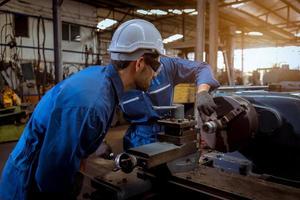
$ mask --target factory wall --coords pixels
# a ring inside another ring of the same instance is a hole
[[[37,32],[39,32],[39,47],[43,48],[43,40],[45,36],[45,46],[44,44],[46,61],[52,63],[54,59],[53,46],[53,33],[52,12],[52,0],[24,0],[20,1],[12,0],[0,8],[0,23],[1,33],[0,37],[1,41],[1,55],[5,47],[4,59],[6,62],[12,60],[12,56],[15,49],[11,49],[6,45],[12,40],[10,36],[13,36],[13,25],[8,25],[4,26],[5,24],[14,22],[14,13],[20,14],[24,14],[28,16],[29,30],[29,37],[16,37],[15,40],[17,44],[17,53],[18,59],[22,62],[37,61],[38,57],[38,38]],[[97,49],[97,39],[94,27],[96,27],[97,21],[97,8],[77,2],[64,0],[61,9],[62,22],[72,23],[80,25],[80,41],[62,41],[62,57],[64,66],[67,67],[71,64],[80,64],[84,65],[86,56],[85,51],[89,49],[88,63],[91,64],[96,62],[97,56],[96,57]],[[43,54],[42,49],[40,50],[41,60],[41,67],[43,67]],[[43,30],[42,21],[44,21],[45,29],[45,34],[43,34]],[[38,30],[38,21],[40,22],[39,31]],[[37,20],[40,15],[43,19]]]

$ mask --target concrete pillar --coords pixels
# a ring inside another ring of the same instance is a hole
[[[197,16],[196,39],[196,46],[195,57],[196,61],[203,61],[203,55],[205,44],[205,6],[205,0],[197,0],[197,10],[198,14]]]
[[[55,75],[55,82],[57,83],[61,81],[63,77],[62,60],[62,52],[61,48],[62,34],[61,12],[61,8],[60,8],[62,1],[60,0],[52,0],[52,6],[53,18],[53,22],[54,48],[54,55]]]
[[[245,81],[244,70],[244,29],[241,34],[241,71],[243,82],[244,86],[245,85]]]
[[[234,63],[234,51],[236,43],[235,38],[235,32],[236,28],[235,26],[231,26],[229,30],[229,34],[227,40],[227,50],[228,66],[231,77],[231,80],[229,80],[229,84],[233,86],[235,85],[235,80]]]
[[[182,41],[184,42],[185,40],[185,15],[186,14],[182,13],[182,33],[183,37]]]
[[[208,63],[210,64],[212,68],[214,73],[218,72],[217,71],[217,62],[218,44],[218,0],[210,0],[209,3],[209,54],[208,52],[209,56]]]

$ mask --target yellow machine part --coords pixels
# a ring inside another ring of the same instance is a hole
[[[5,142],[15,141],[18,140],[26,124],[25,123],[27,118],[26,113],[24,110],[22,110],[20,106],[13,106],[15,107],[11,107],[0,109],[0,143]]]
[[[174,103],[194,103],[195,98],[195,94],[196,90],[195,84],[179,84],[175,87],[174,94]]]
[[[8,107],[10,107],[16,105],[21,105],[21,100],[18,96],[13,90],[8,87],[6,87],[5,89],[4,87],[3,94],[3,104],[5,108]]]

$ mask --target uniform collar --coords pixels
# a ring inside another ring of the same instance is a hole
[[[108,76],[112,82],[119,101],[120,101],[121,98],[124,92],[124,87],[121,79],[117,71],[113,65],[111,64],[110,63],[107,67],[107,70]]]

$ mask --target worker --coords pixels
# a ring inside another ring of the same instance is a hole
[[[162,110],[158,111],[153,108],[153,106],[169,106],[173,104],[174,87],[180,83],[196,83],[197,87],[197,98],[196,105],[200,114],[204,114],[210,116],[215,110],[216,106],[210,93],[212,91],[220,85],[214,78],[210,65],[204,62],[199,62],[191,61],[179,58],[173,58],[162,56],[160,59],[161,65],[157,74],[151,83],[150,89],[146,92],[131,90],[125,93],[124,94],[121,100],[121,107],[125,117],[131,124],[126,132],[123,141],[123,146],[125,150],[142,145],[152,143],[157,141],[157,133],[164,131],[163,126],[158,125],[156,121],[167,114],[169,110]]]
[[[111,123],[113,111],[124,91],[131,89],[147,90],[154,75],[160,64],[158,60],[159,55],[165,53],[160,32],[149,22],[135,18],[120,25],[113,35],[109,50],[112,63],[104,67],[99,66],[89,67],[75,74],[69,78],[59,83],[47,92],[36,107],[20,139],[8,159],[4,168],[0,182],[0,199],[70,199],[75,196],[72,192],[76,174],[80,168],[80,162],[95,151],[102,141]]]

